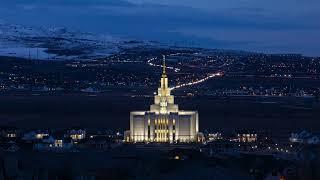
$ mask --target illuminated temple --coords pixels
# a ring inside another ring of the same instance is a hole
[[[198,111],[185,111],[179,110],[178,105],[174,104],[174,97],[171,93],[171,90],[168,86],[168,78],[166,72],[165,56],[163,59],[163,70],[160,83],[160,86],[157,93],[154,98],[154,104],[151,105],[149,111],[134,111],[130,113],[130,131],[125,131],[125,142],[154,142],[165,143],[192,142],[201,141],[202,135],[198,132],[199,128]]]

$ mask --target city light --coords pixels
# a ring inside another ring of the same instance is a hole
[[[178,85],[169,89],[173,90],[178,89],[183,87],[190,86],[202,83],[212,78],[222,76],[223,74],[219,72],[220,73],[208,74],[210,75],[206,77],[196,81],[191,82]]]
[[[164,68],[163,67],[163,65],[159,65],[152,62],[153,61],[157,59],[157,57],[153,58],[152,58],[147,61],[147,64],[151,66],[158,67]],[[166,69],[175,70],[173,71],[178,72],[181,70],[179,68],[175,68],[171,66],[166,66]]]
[[[192,81],[188,83],[181,84],[170,88],[170,90],[173,90],[188,86],[191,86],[202,83],[212,78],[222,76],[223,74],[219,72],[217,73],[212,73],[207,76],[207,77],[194,81]],[[148,65],[156,67],[160,67],[163,68],[163,65],[159,65],[152,62],[153,61],[157,59],[157,57],[156,57],[149,59],[147,62]],[[178,72],[182,69],[171,67],[173,66],[166,66],[166,69],[170,69],[176,71],[174,72]]]

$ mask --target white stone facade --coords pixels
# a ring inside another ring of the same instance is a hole
[[[149,111],[134,111],[130,113],[130,131],[126,133],[125,141],[134,142],[161,142],[165,143],[184,142],[194,142],[198,141],[197,136],[199,129],[199,120],[197,111],[183,111],[179,110],[178,105],[174,104],[174,97],[171,93],[171,90],[168,86],[168,79],[166,73],[165,59],[164,61],[163,68],[163,72],[157,94],[154,99],[154,104],[151,105]]]

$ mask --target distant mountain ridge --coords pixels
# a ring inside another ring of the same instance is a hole
[[[45,27],[29,27],[21,25],[4,23],[0,19],[0,56],[6,56],[23,58],[27,59],[50,60],[91,60],[105,57],[121,52],[122,50],[136,47],[153,48],[166,48],[186,50],[192,50],[205,52],[248,55],[253,54],[264,54],[260,53],[238,50],[218,49],[212,49],[192,47],[172,46],[160,43],[156,41],[147,41],[131,39],[124,39],[115,37],[105,34],[97,34],[85,32],[74,31],[64,27],[53,27],[49,28]],[[298,54],[288,54],[291,55],[300,55]]]
[[[71,59],[90,59],[104,57],[118,52],[123,48],[145,44],[141,41],[126,40],[106,35],[101,35],[90,33],[86,33],[74,31],[70,31],[69,29],[62,27],[56,27],[50,28],[40,27],[36,28],[13,24],[0,23],[0,56],[9,56],[25,58],[40,59],[42,60],[47,59],[66,60]]]

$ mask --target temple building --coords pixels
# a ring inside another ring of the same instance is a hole
[[[199,131],[199,126],[198,111],[185,111],[179,110],[178,105],[174,103],[174,97],[175,96],[171,95],[171,90],[168,86],[168,78],[166,72],[165,55],[163,58],[163,70],[160,82],[160,86],[157,93],[154,98],[154,104],[151,105],[149,111],[134,111],[130,113],[130,131],[125,131],[125,142],[155,142],[164,143],[195,142],[202,141],[203,135]]]

